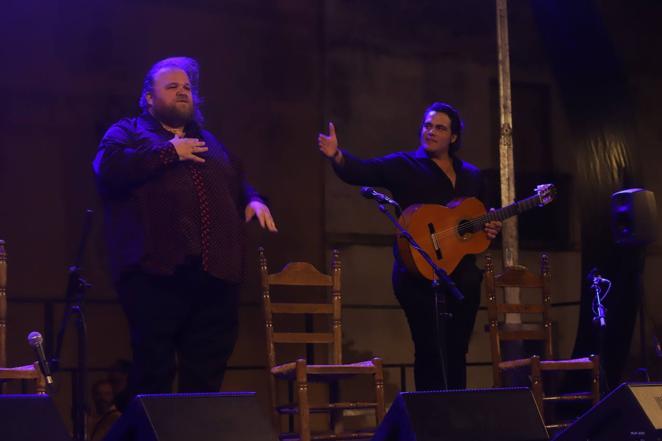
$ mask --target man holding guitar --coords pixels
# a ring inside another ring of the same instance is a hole
[[[366,160],[361,160],[339,148],[334,125],[329,122],[329,135],[319,134],[318,141],[320,152],[331,160],[335,173],[345,182],[352,185],[365,185],[387,188],[404,209],[419,204],[438,204],[447,205],[455,199],[470,197],[483,199],[483,182],[480,171],[474,166],[459,159],[456,154],[461,145],[463,124],[457,111],[450,105],[437,102],[426,109],[420,131],[420,146],[414,151],[394,153],[383,157]],[[407,317],[415,347],[415,378],[417,390],[437,390],[443,388],[441,363],[435,338],[434,298],[430,282],[424,275],[411,273],[401,253],[396,246],[392,280],[395,293]],[[465,357],[479,304],[482,272],[475,264],[475,254],[466,254],[459,262],[450,275],[465,298],[460,303],[451,296],[446,296],[447,308],[452,315],[446,327],[447,384],[450,389],[466,388]],[[484,234],[490,239],[494,239],[501,229],[501,222],[493,220],[485,223],[483,227]]]

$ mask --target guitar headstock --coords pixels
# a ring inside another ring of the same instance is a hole
[[[538,205],[543,206],[548,204],[553,201],[556,196],[557,191],[554,184],[541,184],[535,187],[535,191],[537,194],[539,200]]]

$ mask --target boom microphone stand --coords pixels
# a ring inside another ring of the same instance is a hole
[[[591,288],[593,295],[592,309],[594,314],[593,321],[596,330],[598,341],[598,351],[600,362],[600,380],[601,378],[600,390],[608,392],[610,388],[606,378],[604,366],[607,322],[606,321],[606,309],[603,304],[604,301],[611,288],[611,281],[607,279],[602,278],[597,268],[594,267],[589,273],[586,280],[591,284]],[[603,293],[603,286],[607,285],[607,289]]]
[[[82,277],[80,263],[83,257],[91,227],[93,211],[88,209],[85,213],[85,217],[80,240],[74,264],[70,266],[66,294],[66,303],[60,328],[57,336],[55,353],[50,363],[54,372],[60,370],[60,356],[67,327],[70,319],[74,316],[77,335],[77,366],[72,384],[73,392],[72,414],[73,424],[73,441],[86,441],[86,411],[87,355],[87,332],[84,311],[84,304],[85,290],[91,286]]]
[[[411,235],[386,208],[385,204],[393,205],[399,213],[401,207],[393,200],[365,186],[361,191],[362,195],[367,198],[374,199],[379,203],[378,208],[391,222],[399,232],[409,243],[424,259],[430,266],[433,270],[435,275],[434,279],[431,283],[434,297],[434,309],[436,329],[435,337],[442,368],[442,377],[444,390],[448,389],[446,340],[447,336],[446,327],[447,321],[451,318],[451,314],[447,312],[447,307],[445,297],[446,292],[450,292],[457,300],[462,301],[464,297],[453,281],[443,269],[437,266],[428,254],[422,249]]]

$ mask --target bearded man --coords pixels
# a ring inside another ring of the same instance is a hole
[[[105,226],[114,285],[129,324],[134,366],[129,378],[128,397],[140,393],[169,393],[178,368],[178,392],[216,392],[220,389],[227,363],[235,345],[238,327],[238,294],[243,275],[244,247],[244,223],[256,217],[263,228],[276,233],[276,225],[264,200],[246,180],[240,162],[211,133],[204,129],[198,92],[199,80],[198,62],[190,58],[176,57],[157,62],[146,75],[140,100],[142,113],[139,117],[122,119],[111,127],[102,139],[93,165],[105,211]]]

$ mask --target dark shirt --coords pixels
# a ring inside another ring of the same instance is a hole
[[[105,226],[113,277],[116,281],[126,271],[137,269],[157,275],[172,275],[178,266],[199,259],[204,270],[213,276],[231,282],[241,282],[243,275],[244,243],[244,208],[252,200],[262,200],[246,180],[240,163],[211,133],[192,123],[185,128],[186,137],[203,139],[210,150],[199,155],[207,162],[180,161],[173,145],[169,141],[174,136],[147,112],[138,117],[122,119],[107,131],[99,145],[99,154],[94,164],[99,190],[105,210]]]
[[[386,188],[390,191],[393,197],[404,209],[413,204],[439,204],[446,205],[454,199],[465,197],[476,197],[484,202],[484,189],[480,169],[454,156],[453,165],[456,175],[455,187],[443,171],[427,154],[421,147],[414,151],[394,153],[383,157],[365,160],[361,160],[343,150],[344,162],[340,165],[333,162],[334,170],[338,177],[348,184],[373,186]],[[465,259],[472,261],[476,259],[472,256]]]
[[[404,209],[410,205],[422,203],[447,205],[453,199],[463,197],[476,197],[484,201],[484,194],[483,183],[480,170],[474,166],[453,156],[453,166],[456,173],[456,182],[454,188],[450,179],[421,147],[415,151],[394,153],[383,157],[365,160],[360,160],[343,150],[344,163],[340,165],[333,163],[335,172],[344,182],[354,185],[364,185],[382,187],[387,189],[391,192],[393,197]]]

